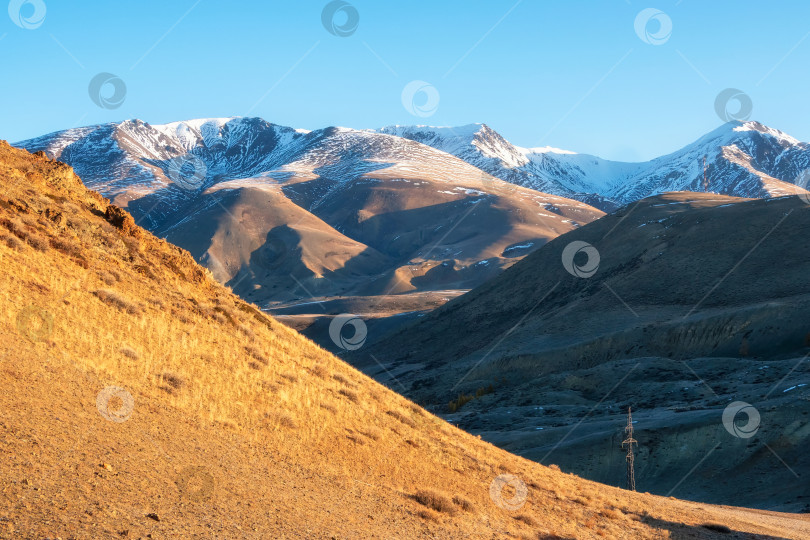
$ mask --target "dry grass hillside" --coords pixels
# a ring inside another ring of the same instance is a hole
[[[264,315],[220,285],[185,252],[136,227],[129,216],[83,186],[69,166],[0,144],[0,436],[0,538],[733,538],[798,538],[810,536],[810,523],[799,516],[702,505],[610,488],[510,455],[446,423],[351,368],[290,329]]]

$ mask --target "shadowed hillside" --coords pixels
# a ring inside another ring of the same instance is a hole
[[[639,482],[651,491],[720,503],[808,511],[810,494],[802,477],[810,468],[804,449],[810,403],[808,372],[810,289],[808,284],[810,208],[800,197],[748,200],[711,194],[671,193],[643,200],[549,243],[492,281],[460,297],[390,337],[354,353],[352,362],[389,385],[393,373],[401,391],[461,426],[509,450],[544,463],[555,462],[576,473],[614,485],[623,485],[621,439],[624,413],[632,405],[640,436]],[[740,400],[756,409],[756,437],[734,437],[721,422],[725,407]],[[493,392],[461,404],[458,398],[492,386]],[[757,481],[757,489],[740,494],[738,485]],[[686,483],[680,480],[698,464],[702,465]]]

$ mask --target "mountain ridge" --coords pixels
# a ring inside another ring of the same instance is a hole
[[[712,191],[733,196],[758,197],[786,195],[797,182],[810,167],[810,146],[780,131],[755,121],[726,123],[677,150],[650,160],[638,162],[619,162],[551,147],[524,148],[511,143],[485,123],[460,126],[399,125],[373,129],[357,129],[338,127],[305,130],[275,125],[258,118],[231,117],[197,119],[152,126],[139,119],[56,132],[14,144],[47,151],[51,157],[60,157],[64,149],[93,131],[104,128],[144,125],[151,126],[165,136],[178,136],[186,150],[196,149],[201,141],[216,146],[219,133],[225,126],[254,127],[261,124],[278,131],[281,146],[296,140],[317,139],[339,132],[351,133],[360,137],[364,134],[383,134],[417,142],[458,158],[497,178],[546,193],[581,200],[609,211],[640,198],[667,191]],[[705,186],[703,180],[703,157],[707,157]],[[245,170],[238,174],[259,173],[260,165],[251,170]],[[273,168],[272,160],[268,160],[262,168]],[[742,159],[728,148],[745,155]]]
[[[455,128],[423,126],[396,126],[382,129],[447,151],[495,176],[515,184],[590,202],[607,211],[641,198],[667,191],[711,191],[733,196],[752,197],[780,196],[805,191],[806,181],[798,188],[791,187],[810,166],[810,146],[782,132],[755,121],[727,123],[700,137],[694,142],[670,153],[643,162],[623,162],[608,160],[592,155],[551,148],[531,149],[513,145],[484,123],[464,126],[463,133],[456,133]],[[740,145],[749,157],[768,158],[767,154],[778,154],[775,158],[758,163],[758,167],[748,167],[733,159],[724,159],[723,148]],[[781,168],[777,164],[785,154],[791,154],[785,161],[795,161],[795,165]],[[703,185],[703,159],[707,155],[707,186]]]

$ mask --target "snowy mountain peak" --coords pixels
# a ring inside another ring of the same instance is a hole
[[[756,121],[747,121],[749,122],[740,123],[732,129],[736,132],[744,132],[749,131],[758,132],[775,138],[781,142],[791,145],[799,144],[800,141],[789,135],[781,131],[764,125]]]

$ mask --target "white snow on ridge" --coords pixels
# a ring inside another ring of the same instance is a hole
[[[558,196],[577,200],[579,205],[605,203],[606,210],[647,196],[670,191],[703,191],[703,159],[707,166],[708,191],[751,198],[789,195],[798,173],[810,167],[810,146],[780,131],[755,122],[728,122],[676,152],[642,163],[617,162],[548,146],[529,149],[513,145],[484,123],[459,126],[389,126],[376,130],[358,130],[341,126],[311,132],[272,124],[257,118],[234,117],[228,118],[206,118],[152,125],[136,120],[66,130],[16,144],[33,151],[42,149],[58,159],[69,148],[68,159],[90,186],[109,196],[128,190],[161,189],[168,183],[168,163],[179,156],[194,154],[206,164],[206,182],[251,178],[274,182],[320,176],[332,179],[366,178],[441,181],[465,190],[468,195],[481,194],[471,186],[486,186],[495,179],[534,190],[542,197]]]

